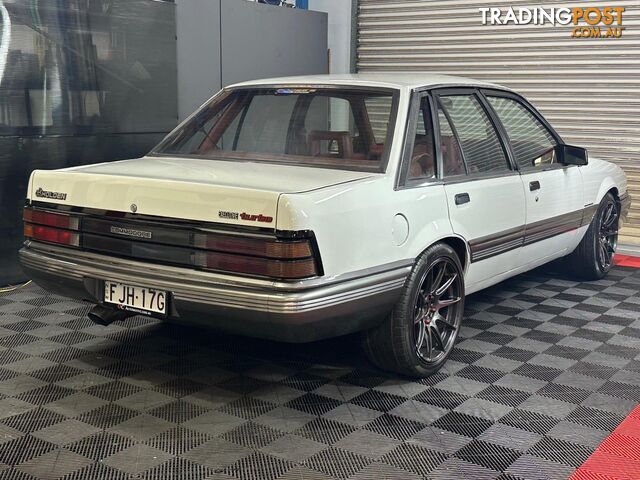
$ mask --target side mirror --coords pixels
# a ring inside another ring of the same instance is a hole
[[[560,163],[567,165],[576,165],[583,166],[588,164],[588,153],[587,149],[580,147],[562,144],[557,146],[557,152],[558,158]]]

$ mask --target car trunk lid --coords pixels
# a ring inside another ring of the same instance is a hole
[[[29,199],[33,201],[120,212],[133,212],[144,215],[190,220],[271,228],[275,228],[278,200],[280,194],[303,192],[370,177],[370,173],[243,161],[228,161],[167,157],[145,157],[140,159],[128,160],[50,171],[36,170],[32,175],[29,190]]]

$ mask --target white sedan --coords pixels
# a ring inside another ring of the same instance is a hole
[[[96,304],[89,316],[103,325],[139,312],[177,322],[194,322],[235,333],[301,343],[360,331],[368,357],[381,368],[421,377],[437,371],[450,355],[461,327],[465,296],[563,256],[568,269],[580,279],[600,279],[611,269],[619,225],[629,206],[626,177],[617,165],[587,157],[586,149],[568,145],[525,98],[506,88],[469,79],[436,75],[363,74],[280,78],[247,82],[225,88],[174,130],[150,154],[142,158],[50,171],[33,171],[24,215],[26,244],[19,254],[25,270],[36,282],[53,291],[82,298]]]

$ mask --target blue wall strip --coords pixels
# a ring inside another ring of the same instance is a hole
[[[296,0],[296,7],[300,9],[308,9],[308,0]]]

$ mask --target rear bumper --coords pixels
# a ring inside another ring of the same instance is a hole
[[[103,298],[103,281],[107,280],[165,290],[171,293],[169,320],[215,327],[233,333],[292,342],[306,342],[349,333],[373,326],[388,314],[398,298],[411,267],[407,262],[347,276],[315,279],[291,283],[246,278],[141,262],[74,250],[28,241],[20,252],[20,261],[25,271],[36,283],[54,292],[97,303]]]

